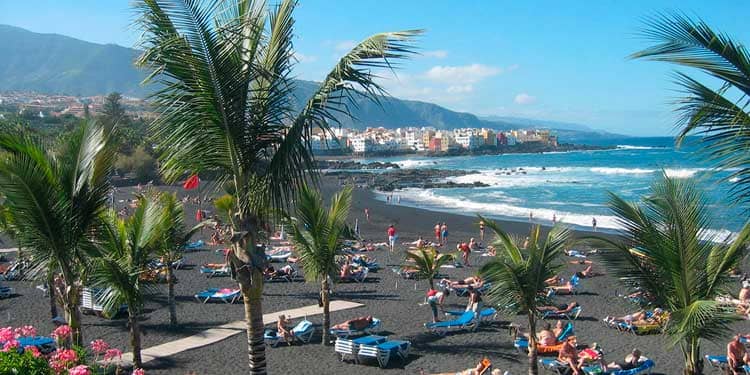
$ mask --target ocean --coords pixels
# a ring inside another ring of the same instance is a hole
[[[591,229],[593,217],[597,222],[597,227],[605,231],[611,231],[619,228],[617,221],[607,206],[610,191],[630,201],[637,201],[649,191],[649,185],[663,173],[675,178],[694,178],[705,194],[713,220],[709,225],[710,233],[722,236],[738,231],[748,218],[747,207],[731,203],[730,196],[731,182],[719,181],[731,172],[715,172],[696,153],[696,146],[686,145],[676,149],[672,137],[630,138],[609,140],[597,144],[617,146],[611,150],[531,154],[511,154],[487,156],[370,158],[362,161],[389,161],[397,164],[402,168],[435,168],[468,170],[478,172],[448,179],[457,182],[481,181],[491,186],[475,188],[407,189],[392,193],[395,201],[400,197],[400,204],[426,209],[469,215],[480,214],[499,219],[528,221],[530,212],[534,222],[552,224],[553,214],[559,221],[578,228]],[[379,199],[386,200],[386,194],[379,193]]]

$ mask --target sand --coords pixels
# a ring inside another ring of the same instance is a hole
[[[429,306],[421,305],[428,282],[403,280],[390,270],[401,261],[395,255],[388,266],[370,275],[365,283],[336,284],[334,298],[362,303],[366,307],[332,313],[331,320],[335,323],[361,315],[372,315],[383,320],[383,333],[394,339],[410,340],[413,344],[411,356],[404,362],[393,361],[385,371],[372,364],[341,363],[331,347],[314,343],[265,349],[270,373],[333,374],[408,373],[457,371],[473,366],[483,357],[488,357],[496,367],[517,374],[526,373],[527,359],[516,352],[507,328],[509,323],[525,324],[525,316],[501,316],[498,321],[482,326],[475,332],[458,332],[442,338],[426,332],[422,325],[431,318]],[[165,284],[159,287],[161,293],[149,297],[142,325],[144,331],[143,346],[148,347],[189,336],[205,329],[243,319],[243,306],[220,303],[199,304],[193,297],[196,292],[211,287],[234,287],[232,280],[225,277],[207,278],[199,274],[197,266],[207,262],[221,262],[223,258],[212,249],[185,254],[188,266],[176,272],[179,282],[176,286],[179,327],[169,327]],[[579,343],[596,343],[604,349],[606,361],[620,360],[634,347],[657,362],[656,373],[679,374],[682,366],[679,347],[667,350],[667,338],[661,335],[639,336],[621,333],[604,327],[600,322],[603,317],[613,315],[621,316],[638,309],[615,294],[621,289],[615,280],[606,275],[582,281],[580,294],[568,297],[556,297],[556,302],[563,303],[574,300],[583,305],[583,314],[574,324]],[[380,242],[385,241],[387,224],[394,223],[399,231],[399,242],[413,241],[420,235],[432,239],[434,223],[438,221],[449,223],[451,247],[456,241],[479,237],[476,218],[415,209],[377,201],[371,192],[357,189],[354,194],[350,222],[358,217],[363,237]],[[247,360],[246,336],[241,334],[220,342],[149,363],[146,368],[149,374],[232,374],[246,372]],[[42,333],[52,330],[47,299],[35,286],[39,282],[7,282],[18,292],[16,296],[0,301],[0,325],[36,325]],[[309,305],[317,302],[317,284],[276,282],[265,285],[263,307],[265,313]],[[85,339],[103,338],[114,346],[126,350],[128,337],[124,317],[111,320],[85,315],[83,323]],[[489,259],[473,253],[471,259],[475,267],[444,270],[452,278],[462,278],[477,272],[478,267]],[[523,236],[531,228],[527,222],[500,222],[502,229]],[[722,354],[724,344],[703,342],[702,354]],[[463,309],[467,299],[452,295],[445,302],[452,308]],[[386,252],[380,251],[373,254],[382,266],[387,261]],[[327,181],[322,190],[328,195],[338,187]],[[737,331],[746,332],[750,330],[746,321],[736,323]],[[564,277],[584,267],[568,264]],[[188,218],[194,220],[195,206],[186,208]],[[371,218],[369,224],[364,216],[364,208],[370,208]],[[315,324],[322,324],[322,315],[309,318]],[[397,252],[402,255],[406,246],[398,246]],[[119,194],[126,195],[130,190],[122,189]]]

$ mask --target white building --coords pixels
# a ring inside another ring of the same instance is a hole
[[[484,140],[482,136],[476,135],[472,133],[460,133],[455,135],[455,140],[461,147],[466,149],[473,150],[478,148],[484,145]]]
[[[362,135],[357,135],[349,139],[352,150],[355,153],[365,153],[373,151],[373,141],[369,138]]]

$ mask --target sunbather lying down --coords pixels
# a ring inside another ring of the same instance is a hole
[[[478,276],[471,276],[462,280],[453,281],[445,278],[440,280],[439,284],[446,287],[453,288],[465,288],[471,286],[476,289],[477,288],[481,288],[483,285],[483,281],[481,277],[477,275]]]
[[[658,323],[664,318],[668,317],[668,313],[661,308],[657,308],[652,311],[654,312],[649,312],[642,310],[620,317],[605,317],[603,321],[613,323],[618,323],[622,322],[631,324],[636,325],[641,325]]]
[[[370,326],[373,320],[373,316],[364,316],[349,320],[342,323],[332,326],[331,329],[336,330],[361,330]]]
[[[506,375],[510,374],[507,371],[503,373],[500,369],[492,369],[492,364],[486,359],[481,360],[476,367],[467,369],[462,371],[449,372],[429,374],[432,375],[490,375]],[[420,375],[428,375],[424,370],[420,370]]]
[[[579,306],[577,302],[573,301],[568,304],[563,304],[556,306],[541,306],[537,308],[540,312],[545,312],[549,311],[555,314],[563,314],[571,312],[575,307]]]

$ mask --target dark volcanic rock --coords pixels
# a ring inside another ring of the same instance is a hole
[[[451,181],[445,181],[446,178],[478,173],[474,171],[452,170],[440,169],[393,169],[378,173],[370,172],[362,172],[338,170],[325,172],[327,175],[338,176],[341,184],[351,183],[360,186],[364,186],[382,191],[392,191],[407,188],[448,188],[471,187],[484,187],[488,185],[480,181],[476,181],[469,183],[458,183]]]
[[[324,170],[369,170],[392,169],[400,169],[399,165],[391,162],[377,162],[364,163],[348,160],[318,160],[317,163],[319,169]]]

